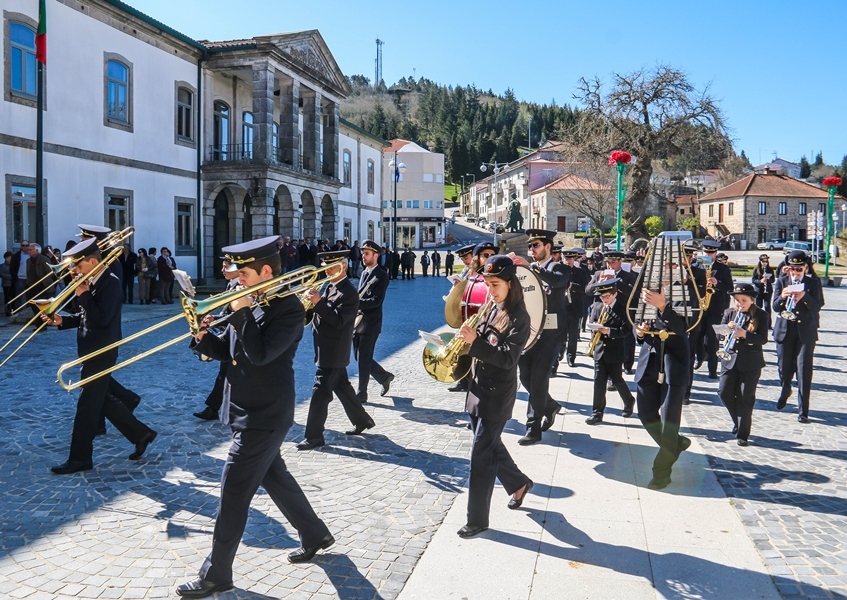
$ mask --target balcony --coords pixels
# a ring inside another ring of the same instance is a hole
[[[253,157],[252,144],[227,144],[218,146],[214,145],[209,146],[208,158],[209,162],[220,162],[237,161],[252,160]]]
[[[337,182],[336,178],[332,172],[332,165],[324,163],[322,156],[316,157],[300,155],[295,166],[291,148],[275,147],[272,151],[270,163],[293,171],[321,177]],[[212,145],[208,147],[207,164],[221,166],[221,163],[234,163],[254,160],[253,144],[227,144],[219,146]]]

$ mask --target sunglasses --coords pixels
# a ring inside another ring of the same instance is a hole
[[[29,246],[29,244],[23,244],[22,243],[21,248],[28,248]]]
[[[791,266],[788,268],[792,271],[803,271],[805,267],[801,266]]]
[[[542,246],[542,243],[540,242],[535,242],[528,244],[528,247],[531,248],[536,248]]]

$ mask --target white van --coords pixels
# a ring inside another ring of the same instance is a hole
[[[693,235],[691,231],[682,230],[678,231],[662,231],[656,236],[660,238],[671,239],[679,239],[683,243],[688,240],[693,239]]]

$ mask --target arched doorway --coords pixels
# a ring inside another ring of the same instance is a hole
[[[315,203],[314,198],[309,190],[305,190],[301,193],[302,219],[302,237],[309,237],[314,238],[318,236],[317,227],[317,220]]]
[[[300,233],[295,226],[295,212],[292,197],[289,190],[286,186],[282,185],[277,188],[275,196],[275,207],[278,211],[278,215],[279,227],[281,235],[288,235],[295,239],[300,237]]]
[[[339,236],[336,225],[336,217],[335,208],[331,197],[327,194],[321,199],[321,214],[322,212],[321,222],[322,236],[329,241],[331,246]]]
[[[222,265],[222,248],[226,246],[230,245],[229,226],[229,206],[231,202],[231,194],[229,190],[224,188],[217,195],[213,207],[214,211],[213,234],[213,247],[214,277],[217,279],[222,279],[221,269]]]
[[[245,198],[243,204],[243,212],[241,236],[241,241],[244,242],[249,241],[253,239],[253,218],[252,209],[253,205],[249,193]]]

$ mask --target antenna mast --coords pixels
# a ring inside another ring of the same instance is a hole
[[[376,40],[377,52],[375,62],[375,73],[374,88],[378,87],[382,81],[382,46],[386,43],[378,38]]]

